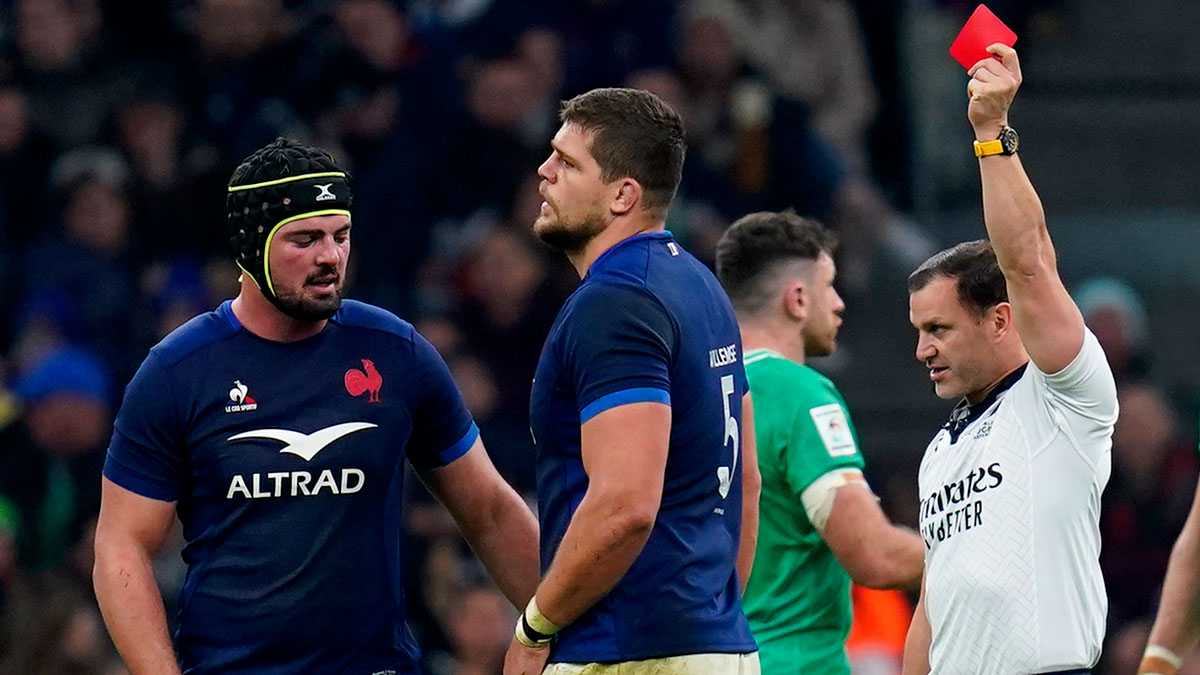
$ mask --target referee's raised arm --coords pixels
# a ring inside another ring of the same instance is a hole
[[[1082,347],[1085,321],[1060,280],[1056,266],[1056,256],[1046,225],[1042,204],[1018,158],[1016,134],[1008,125],[1008,111],[1022,80],[1017,54],[1013,49],[1002,44],[994,44],[987,51],[1001,59],[985,58],[970,69],[968,117],[975,132],[982,184],[984,218],[988,235],[1006,280],[1014,323],[1031,360],[1043,372],[1056,373],[1071,363]]]

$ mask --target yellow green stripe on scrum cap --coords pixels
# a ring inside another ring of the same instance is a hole
[[[237,264],[257,285],[270,302],[280,306],[270,277],[269,256],[270,243],[276,231],[285,224],[307,217],[330,215],[350,215],[352,197],[347,173],[339,168],[329,152],[290,139],[278,138],[270,144],[254,152],[237,167],[229,183],[227,199],[227,221],[232,249]]]

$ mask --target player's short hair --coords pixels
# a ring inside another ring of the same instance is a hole
[[[837,244],[836,235],[817,221],[801,217],[791,210],[780,212],[759,212],[744,216],[731,225],[722,236],[716,247],[716,271],[718,279],[724,287],[736,312],[740,315],[754,315],[766,307],[774,297],[778,275],[786,266],[799,261],[816,261],[822,253],[833,254]]]
[[[644,90],[621,88],[602,88],[592,90],[564,102],[560,110],[560,120],[564,123],[578,126],[595,134],[589,151],[600,167],[602,179],[606,184],[625,176],[636,180],[643,189],[643,208],[659,216],[664,216],[675,194],[681,179],[686,147],[683,123],[679,114],[659,97]]]
[[[962,305],[976,317],[980,318],[990,309],[1000,303],[1008,301],[1006,280],[999,266],[994,249],[987,239],[961,243],[935,254],[910,274],[907,285],[910,295],[924,288],[938,276],[956,280],[957,295]]]

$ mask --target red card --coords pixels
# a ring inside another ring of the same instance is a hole
[[[1016,34],[1010,29],[984,5],[980,4],[972,14],[950,47],[949,52],[968,71],[975,63],[992,55],[987,52],[986,48],[995,43],[1002,43],[1010,47],[1014,45],[1017,39]]]

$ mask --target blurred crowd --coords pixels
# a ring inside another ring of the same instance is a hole
[[[569,267],[528,233],[540,203],[535,169],[547,153],[560,100],[600,85],[652,89],[682,112],[690,141],[683,184],[667,226],[704,261],[727,225],[746,211],[792,208],[839,229],[841,282],[851,294],[866,292],[880,266],[909,270],[935,249],[935,240],[903,214],[904,194],[879,176],[869,140],[879,112],[899,105],[875,85],[879,69],[892,68],[886,31],[864,32],[863,13],[889,13],[890,3],[823,0],[206,0],[105,3],[94,0],[0,0],[0,499],[0,674],[122,673],[90,592],[91,534],[98,506],[99,472],[122,388],[152,345],[182,322],[236,294],[237,275],[226,246],[224,194],[230,172],[244,156],[281,134],[329,148],[354,177],[354,242],[349,296],[388,308],[414,323],[445,357],[500,471],[526,495],[534,487],[528,419],[529,384],[546,332],[577,280]],[[1195,430],[1180,423],[1162,390],[1146,376],[1147,321],[1135,293],[1117,280],[1097,280],[1078,296],[1119,373],[1122,409],[1102,521],[1114,662],[1141,649],[1170,548],[1187,512],[1197,473]],[[411,490],[407,576],[414,628],[432,675],[498,673],[515,615],[470,556],[448,517],[416,483]],[[156,565],[169,612],[182,580],[177,537]],[[890,662],[867,649],[862,672],[888,672]],[[901,519],[912,505],[888,504]]]

